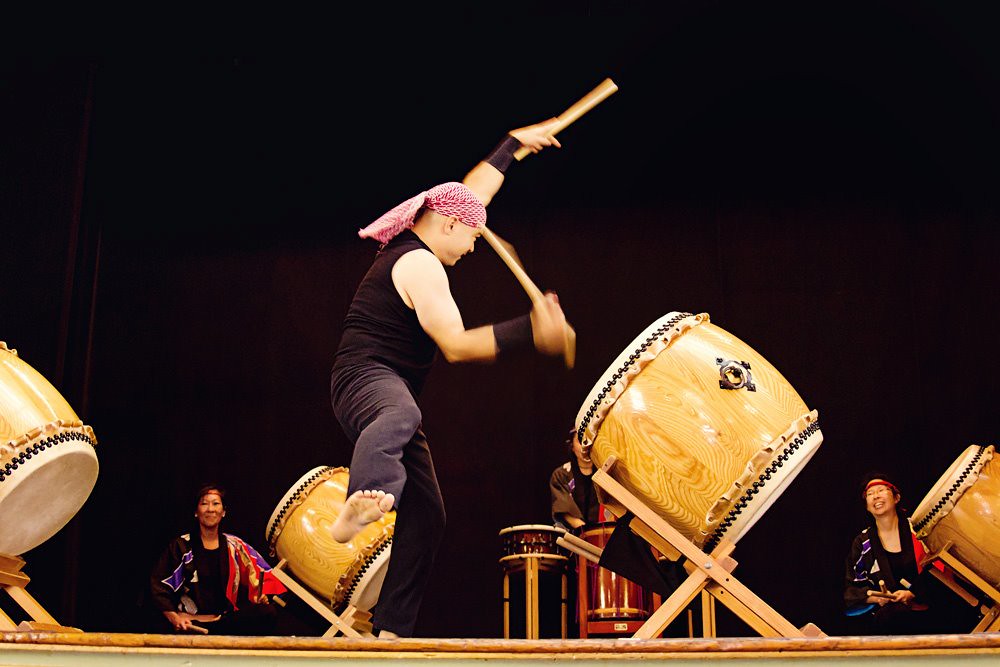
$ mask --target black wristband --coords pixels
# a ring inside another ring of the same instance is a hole
[[[508,134],[493,150],[483,161],[491,165],[504,174],[514,159],[514,152],[522,146],[521,142],[513,136]]]
[[[494,324],[493,329],[498,355],[533,346],[533,334],[530,313],[522,316]]]

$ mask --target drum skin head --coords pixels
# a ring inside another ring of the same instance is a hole
[[[43,543],[61,529],[77,513],[89,496],[96,482],[98,463],[94,447],[97,441],[91,428],[83,424],[59,391],[31,366],[19,358],[16,351],[0,340],[0,553],[19,555]]]
[[[918,538],[925,539],[931,532],[935,524],[950,513],[961,498],[963,493],[974,486],[984,466],[991,461],[995,453],[993,445],[984,447],[974,445],[966,448],[943,475],[938,479],[932,488],[924,497],[912,514],[912,518]]]
[[[93,446],[84,442],[65,442],[56,447],[38,452],[0,485],[0,552],[16,555],[20,555],[45,542],[70,521],[85,503],[95,485],[98,474],[98,462]]]

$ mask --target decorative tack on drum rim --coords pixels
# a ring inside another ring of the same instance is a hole
[[[72,519],[89,496],[96,482],[99,467],[95,449],[97,440],[90,426],[85,425],[60,393],[37,371],[18,357],[15,350],[0,341],[0,553],[19,555],[45,542]]]
[[[330,528],[343,509],[350,471],[343,467],[317,467],[303,475],[278,503],[266,527],[266,537],[271,553],[285,560],[291,573],[302,583],[328,602],[336,610],[349,604],[361,610],[369,610],[377,601],[390,557],[396,512],[392,511],[365,527],[348,543],[338,543],[330,534]]]
[[[615,470],[620,482],[704,551],[712,551],[722,539],[737,541],[785,489],[822,442],[817,411],[810,411],[795,391],[774,367],[741,340],[709,322],[709,315],[671,312],[647,327],[617,358],[593,388],[577,414],[577,436],[598,467],[612,454],[625,465]]]
[[[949,553],[995,587],[1000,586],[1000,463],[995,455],[995,447],[974,445],[967,448],[938,480],[912,514],[914,530],[918,538],[924,541],[931,551],[939,551],[950,543]]]

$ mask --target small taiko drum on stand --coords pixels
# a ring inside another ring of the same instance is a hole
[[[18,357],[16,352],[0,341],[0,553],[18,556],[45,542],[70,521],[84,504],[94,487],[98,474],[98,462],[95,451],[97,441],[91,428],[83,423],[61,394],[38,372]]]
[[[723,538],[735,543],[772,504],[812,456],[822,441],[817,412],[810,411],[785,378],[768,362],[740,339],[710,323],[708,315],[671,312],[654,322],[623,351],[592,390],[577,416],[578,438],[598,467],[613,455],[621,464],[613,470],[619,482],[694,544],[709,553]]]
[[[396,512],[392,511],[366,526],[347,543],[339,543],[330,535],[330,528],[339,516],[345,503],[350,471],[343,467],[317,467],[307,473],[295,483],[278,504],[267,525],[266,538],[272,554],[286,561],[288,569],[295,578],[336,610],[350,605],[362,611],[369,611],[377,602],[390,558]]]
[[[527,524],[508,527],[498,531],[502,541],[502,555],[499,560],[503,573],[503,610],[504,638],[511,638],[510,605],[511,600],[510,585],[510,574],[523,572],[525,579],[525,639],[539,639],[541,634],[540,572],[551,572],[559,575],[561,587],[560,601],[561,619],[561,638],[567,638],[567,576],[566,569],[568,558],[556,541],[564,534],[565,530],[550,525]]]
[[[1000,470],[994,446],[974,446],[967,448],[936,483],[913,512],[912,521],[917,537],[922,540],[933,553],[948,547],[949,553],[994,588],[1000,589]]]
[[[562,550],[557,543],[558,538],[563,535],[564,531],[551,525],[531,524],[513,526],[503,529],[499,532],[502,542],[503,557],[501,563],[505,557],[527,554],[540,554],[563,555]]]
[[[641,621],[648,618],[652,601],[650,596],[637,584],[614,572],[582,558],[581,565],[585,564],[586,595],[580,595],[579,604],[586,604],[587,635],[600,633],[599,627],[592,624],[604,621]],[[614,531],[615,525],[612,521],[581,530],[580,538],[603,550]],[[625,631],[637,629],[625,624]],[[587,636],[581,631],[581,637]],[[613,631],[614,625],[608,627]],[[583,585],[584,577],[580,577]]]

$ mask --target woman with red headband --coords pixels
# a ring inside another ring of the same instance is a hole
[[[512,130],[489,156],[475,166],[462,181],[439,184],[404,201],[358,232],[383,244],[359,287],[348,310],[331,376],[331,396],[335,415],[353,446],[347,502],[331,529],[333,538],[347,543],[360,529],[395,507],[397,511],[392,553],[373,620],[380,637],[409,636],[413,630],[420,603],[444,529],[445,509],[416,400],[439,350],[449,362],[489,362],[521,348],[533,348],[547,355],[561,355],[564,347],[565,318],[554,293],[537,303],[530,313],[508,321],[467,329],[452,295],[445,269],[472,251],[486,221],[486,207],[501,186],[516,151],[523,146],[534,152],[559,144],[550,134],[553,121]]]
[[[860,633],[883,634],[919,634],[962,630],[946,627],[955,625],[940,612],[940,599],[933,590],[937,582],[926,576],[929,572],[920,565],[926,551],[913,533],[907,514],[899,506],[901,492],[884,474],[872,474],[865,477],[862,495],[869,518],[869,524],[854,540],[846,562],[844,601],[847,615],[858,619],[866,626],[858,629]]]

